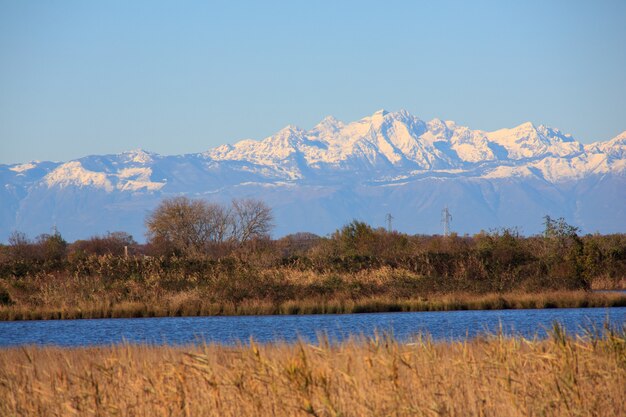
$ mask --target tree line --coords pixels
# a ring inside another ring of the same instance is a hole
[[[216,264],[235,269],[253,280],[259,270],[277,268],[310,271],[320,274],[348,273],[385,268],[406,271],[424,278],[421,285],[441,291],[504,292],[522,288],[526,290],[555,289],[590,289],[594,282],[605,282],[607,287],[626,280],[626,234],[579,236],[579,230],[562,219],[544,218],[544,234],[524,238],[514,227],[481,232],[472,236],[441,236],[411,235],[373,227],[363,222],[352,221],[325,238],[304,232],[275,239],[269,238],[274,219],[271,209],[259,199],[233,200],[229,206],[181,197],[164,200],[146,219],[147,244],[138,244],[128,233],[116,232],[70,243],[66,242],[58,231],[38,236],[33,241],[19,231],[12,234],[7,245],[0,245],[0,278],[29,276],[44,271],[65,271],[87,274],[91,271],[101,270],[103,262],[108,262],[111,275],[121,279],[154,270],[154,262],[158,263],[157,270],[165,274],[172,267],[181,275],[214,270]]]

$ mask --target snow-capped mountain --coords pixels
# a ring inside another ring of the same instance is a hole
[[[586,232],[626,232],[626,131],[610,141],[584,145],[557,129],[530,123],[491,132],[476,130],[438,119],[423,121],[405,111],[391,112],[381,110],[358,121],[345,123],[329,116],[310,130],[289,126],[260,141],[244,140],[232,145],[223,145],[202,153],[176,156],[163,156],[141,150],[131,151],[116,155],[90,156],[63,163],[39,162],[0,166],[0,239],[4,241],[12,230],[21,230],[33,235],[49,231],[53,224],[70,240],[116,230],[126,230],[142,241],[144,216],[163,198],[180,194],[224,202],[237,197],[253,197],[265,199],[275,210],[277,236],[298,231],[326,234],[355,218],[377,225],[383,225],[386,212],[394,216],[394,227],[412,233],[439,233],[440,209],[447,204],[453,215],[453,230],[464,234],[497,227],[519,227],[527,234],[539,232],[543,215],[562,216]]]

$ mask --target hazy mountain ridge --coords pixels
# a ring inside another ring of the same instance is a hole
[[[513,128],[487,132],[436,119],[425,122],[403,110],[390,113],[381,110],[356,122],[345,123],[329,116],[308,131],[291,125],[260,141],[246,140],[195,154],[164,156],[140,150],[114,155],[90,156],[67,162],[36,162],[0,166],[0,179],[3,185],[0,195],[0,239],[5,240],[11,230],[23,230],[31,234],[46,232],[54,224],[71,239],[114,230],[127,230],[142,239],[144,215],[163,197],[182,194],[222,201],[235,197],[251,196],[266,199],[276,210],[277,235],[303,230],[324,234],[355,217],[380,225],[387,211],[394,215],[398,229],[413,233],[433,233],[439,231],[438,211],[447,203],[454,214],[453,230],[472,233],[484,228],[519,225],[527,233],[537,232],[543,214],[563,215],[586,231],[626,231],[626,131],[609,141],[583,145],[557,129],[525,123]]]

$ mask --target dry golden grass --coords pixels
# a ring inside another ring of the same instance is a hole
[[[238,303],[226,302],[221,303],[206,301],[194,290],[185,292],[175,292],[164,294],[159,298],[140,301],[122,301],[118,302],[89,300],[70,305],[30,305],[0,306],[0,320],[35,320],[156,317],[257,315],[288,314],[332,314],[425,311],[479,310],[550,308],[621,307],[626,307],[626,294],[614,292],[598,293],[582,291],[553,291],[538,293],[473,294],[466,293],[440,294],[421,297],[401,298],[390,296],[361,297],[354,299],[346,297],[313,297],[286,301],[278,304],[267,300],[245,300]]]
[[[555,291],[535,293],[473,294],[466,293],[438,294],[419,297],[395,297],[391,295],[372,296],[353,298],[338,295],[328,296],[314,296],[277,303],[262,299],[243,300],[238,303],[209,301],[197,290],[162,293],[159,298],[150,298],[135,301],[89,300],[78,301],[74,304],[48,305],[21,304],[10,306],[0,306],[0,320],[80,319],[85,318],[125,318],[183,316],[308,314],[333,314],[379,312],[400,312],[473,310],[556,308],[617,307],[626,307],[626,294],[614,292],[599,293],[580,291]]]
[[[361,270],[353,273],[319,272],[294,268],[241,268],[232,273],[219,270],[211,272],[212,264],[198,267],[198,271],[145,272],[127,277],[104,271],[84,276],[65,272],[39,273],[23,277],[0,278],[0,320],[58,319],[124,317],[284,314],[348,313],[394,311],[428,311],[482,309],[573,307],[609,307],[626,306],[626,293],[602,293],[544,288],[519,288],[506,291],[480,290],[479,280],[465,278],[445,286],[445,280],[421,275],[402,268],[381,267]],[[112,262],[110,258],[102,257],[103,268]],[[608,288],[609,278],[605,277],[601,284]]]
[[[626,277],[617,278],[613,278],[606,276],[600,276],[594,278],[591,282],[591,288],[594,290],[626,290]]]
[[[389,337],[355,340],[334,346],[322,341],[314,345],[303,343],[229,347],[212,345],[183,347],[122,346],[63,349],[30,347],[0,350],[0,416],[103,416],[110,415],[133,416],[385,416],[625,416],[626,411],[626,339],[623,333],[607,332],[601,338],[570,339],[557,328],[551,339],[541,341],[491,336],[464,342],[434,343],[427,338],[419,338],[410,343],[399,343]]]

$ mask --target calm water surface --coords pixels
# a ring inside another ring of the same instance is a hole
[[[249,341],[251,337],[260,342],[307,340],[316,341],[319,334],[326,334],[333,341],[340,341],[353,335],[371,336],[376,332],[392,332],[399,340],[405,340],[421,332],[430,334],[435,339],[460,339],[490,332],[495,332],[501,327],[508,334],[520,334],[527,337],[537,336],[544,337],[554,321],[561,323],[570,334],[583,334],[585,329],[596,327],[600,329],[608,319],[613,326],[623,327],[626,323],[626,307],[616,308],[477,311],[390,313],[331,315],[209,317],[71,320],[0,322],[0,346],[11,346],[31,344],[69,346],[104,345],[121,343],[182,344],[201,342],[213,342],[230,344]]]

